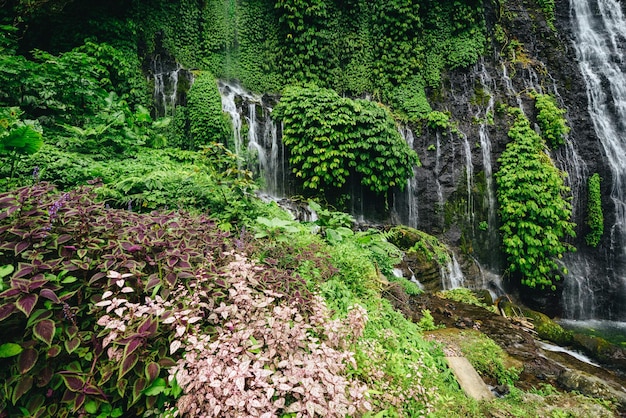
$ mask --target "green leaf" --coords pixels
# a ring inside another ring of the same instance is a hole
[[[89,400],[91,401],[86,402],[84,406],[85,411],[90,414],[96,414],[98,410],[99,404],[98,402],[94,400]]]
[[[0,345],[0,358],[6,358],[15,356],[19,354],[23,351],[22,347],[18,344],[12,343],[7,343]]]
[[[21,154],[28,154],[28,155],[36,153],[43,145],[43,139],[41,134],[29,126],[23,126],[16,129],[11,130],[8,136],[0,139],[0,145],[8,150],[14,150]]]
[[[2,265],[4,266],[0,266],[0,279],[4,278],[13,273],[14,269],[14,266],[12,265]]]
[[[161,378],[156,378],[152,383],[152,384],[143,390],[143,394],[147,396],[155,396],[161,393],[166,389],[167,385],[167,383],[165,379]]]

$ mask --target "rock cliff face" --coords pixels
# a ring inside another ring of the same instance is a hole
[[[417,168],[405,191],[396,191],[387,203],[391,210],[390,218],[381,218],[387,205],[364,193],[357,185],[351,185],[352,210],[357,217],[408,225],[425,231],[440,238],[455,249],[465,274],[465,285],[477,287],[486,282],[486,275],[506,276],[506,261],[501,249],[497,208],[497,193],[494,176],[499,169],[498,159],[509,142],[507,108],[520,108],[538,131],[534,101],[531,92],[555,96],[559,107],[566,109],[566,118],[570,131],[565,144],[549,152],[557,167],[567,173],[566,183],[571,189],[573,220],[576,224],[576,238],[571,242],[577,249],[576,254],[567,254],[562,261],[571,273],[551,292],[535,292],[526,288],[519,293],[524,302],[551,315],[575,317],[625,318],[626,311],[620,307],[624,290],[620,280],[611,279],[616,267],[612,261],[611,234],[606,231],[598,248],[587,247],[584,237],[587,233],[587,180],[595,172],[602,178],[602,202],[606,228],[615,224],[616,214],[611,198],[612,172],[590,116],[587,87],[578,63],[572,19],[571,0],[555,0],[555,20],[549,24],[535,0],[485,0],[483,4],[490,43],[487,54],[473,67],[454,70],[444,75],[439,86],[426,91],[432,109],[449,114],[449,123],[426,123],[402,127],[403,134],[419,155],[422,165]],[[265,175],[269,193],[286,195],[294,191],[284,152],[276,154],[272,151],[274,142],[267,141],[267,156],[277,155],[279,171],[268,174],[262,166],[258,171]],[[250,105],[243,96],[238,98],[242,121],[251,120],[252,115],[245,113]],[[256,112],[259,128],[267,123],[258,116],[270,114],[266,105],[260,102],[255,104],[264,109]],[[176,89],[161,95],[164,103],[176,95]],[[168,72],[178,77],[179,67],[175,66]],[[509,283],[508,292],[516,292],[516,283]],[[265,132],[258,131],[259,138],[272,137]],[[433,264],[430,278],[434,280],[436,268]],[[155,87],[161,81],[155,73]]]
[[[581,75],[574,47],[569,1],[556,1],[555,31],[550,28],[534,1],[485,2],[489,32],[505,31],[504,42],[491,44],[493,52],[473,67],[448,73],[439,90],[429,90],[429,97],[435,109],[451,113],[452,128],[434,130],[427,126],[414,128],[414,146],[422,161],[422,167],[416,170],[417,227],[440,237],[463,252],[475,257],[485,268],[502,272],[504,258],[501,252],[495,203],[496,190],[492,175],[499,169],[498,159],[509,141],[504,106],[520,107],[532,123],[536,122],[536,111],[529,93],[535,91],[557,97],[560,107],[567,109],[566,118],[571,129],[566,144],[553,151],[551,156],[557,167],[568,173],[566,181],[571,189],[574,221],[577,225],[577,238],[572,242],[578,249],[577,254],[566,256],[564,261],[571,273],[564,281],[576,280],[573,275],[593,274],[596,279],[589,286],[595,295],[593,316],[616,317],[620,286],[602,279],[608,269],[607,250],[611,239],[607,233],[597,250],[585,245],[584,237],[588,230],[585,225],[588,177],[596,171],[602,177],[603,205],[606,225],[612,225],[615,219],[614,208],[610,201],[611,173],[589,114],[585,81]],[[555,315],[564,313],[562,305],[554,300],[562,300],[563,283],[554,293],[524,291],[525,301],[534,307]]]

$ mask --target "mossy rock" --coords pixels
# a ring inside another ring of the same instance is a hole
[[[574,333],[572,339],[573,344],[584,350],[586,353],[604,363],[624,369],[626,368],[626,349],[618,346],[600,337],[587,335],[578,333]]]
[[[450,253],[448,247],[437,238],[422,231],[404,226],[397,226],[388,231],[388,241],[395,245],[402,250],[408,253],[414,253],[419,256],[425,257],[425,261],[434,261],[440,264],[444,264],[448,262],[450,258]]]
[[[573,337],[573,333],[566,330],[546,315],[542,313],[525,308],[522,308],[523,315],[533,320],[534,328],[540,338],[554,343],[561,346],[567,345],[571,344]]]
[[[573,333],[562,328],[561,326],[544,314],[527,308],[518,306],[506,300],[497,301],[497,306],[502,313],[508,317],[516,317],[523,316],[532,320],[536,332],[539,338],[552,342],[558,345],[568,345],[572,343],[573,337]]]

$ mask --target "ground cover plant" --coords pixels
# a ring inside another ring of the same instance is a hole
[[[349,323],[331,322],[323,301],[308,292],[302,280],[288,271],[254,264],[238,253],[245,237],[231,238],[206,217],[177,212],[143,214],[112,208],[96,202],[92,187],[61,193],[45,182],[0,195],[2,248],[1,264],[14,270],[3,278],[0,320],[10,339],[0,346],[3,368],[2,409],[11,415],[26,412],[38,416],[68,416],[123,411],[169,410],[218,416],[217,404],[226,412],[255,415],[260,411],[303,411],[301,416],[332,413],[352,413],[372,408],[365,397],[365,385],[345,376],[346,367],[354,367],[354,358],[344,348],[359,335],[366,319],[362,308],[355,307]],[[211,360],[223,362],[223,367],[212,369],[220,378],[235,382],[231,390],[212,391],[214,380],[204,387],[215,397],[205,405],[196,398],[198,376],[203,376]],[[337,393],[312,384],[329,378]],[[229,404],[239,392],[244,403]],[[242,375],[232,381],[231,371],[237,369]]]

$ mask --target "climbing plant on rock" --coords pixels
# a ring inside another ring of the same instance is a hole
[[[601,189],[600,187],[601,179],[598,173],[594,173],[588,180],[588,193],[587,216],[587,224],[590,230],[588,234],[585,237],[587,244],[593,247],[597,247],[601,239],[604,232],[604,219],[601,200]]]
[[[419,163],[417,154],[410,149],[399,133],[390,112],[379,104],[367,100],[343,98],[332,90],[315,87],[288,87],[272,115],[283,123],[283,143],[289,148],[291,164],[296,177],[301,178],[304,189],[322,191],[341,188],[352,175],[365,186],[376,193],[384,193],[391,187],[398,186],[403,189],[406,180],[413,175],[412,167]]]
[[[227,144],[227,140],[230,135],[230,126],[226,116],[222,110],[220,96],[216,81],[211,74],[207,72],[203,72],[198,75],[189,93],[187,108],[187,114],[189,121],[189,142],[186,144],[182,144],[184,148],[197,149],[204,145],[207,145],[213,142],[223,143]]]
[[[565,137],[568,133],[570,129],[566,124],[566,120],[564,116],[566,111],[558,107],[556,100],[553,96],[545,94],[536,94],[531,95],[535,98],[535,107],[537,111],[537,122],[541,129],[542,135],[550,147],[554,149],[565,142]]]
[[[566,274],[566,270],[558,266],[555,260],[562,257],[565,252],[574,250],[573,246],[564,241],[568,237],[575,237],[574,224],[570,222],[571,212],[571,202],[565,197],[570,189],[564,185],[562,172],[557,169],[543,149],[545,145],[542,139],[532,128],[529,121],[520,109],[512,109],[510,113],[515,119],[507,135],[513,140],[508,145],[499,160],[500,168],[496,175],[498,190],[499,212],[502,224],[501,228],[504,251],[507,255],[510,271],[520,274],[522,284],[532,287],[555,289],[554,282],[560,279],[560,272]]]

